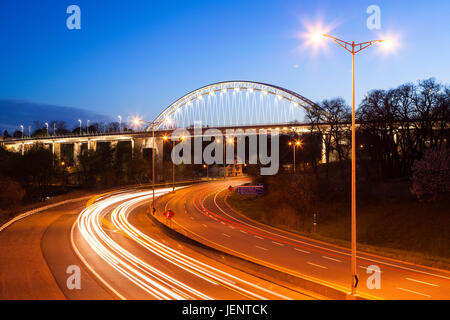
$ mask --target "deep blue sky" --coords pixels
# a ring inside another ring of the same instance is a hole
[[[434,77],[445,83],[450,83],[450,24],[448,20],[450,1],[435,0],[415,1],[372,0],[368,1],[268,1],[264,0],[246,1],[146,1],[22,0],[0,1],[0,98],[17,99],[84,108],[113,116],[137,113],[150,120],[174,100],[191,90],[213,82],[237,79],[261,81],[279,85],[295,91],[314,101],[341,95],[350,103],[351,56],[338,46],[330,43],[327,49],[316,53],[301,47],[303,40],[297,35],[305,30],[304,21],[321,21],[325,24],[334,24],[332,34],[348,40],[365,41],[387,34],[394,34],[399,37],[401,44],[393,55],[382,55],[376,48],[371,48],[357,56],[357,103],[367,90],[375,88],[390,88],[406,82]],[[366,26],[366,7],[375,3],[381,7],[382,30],[368,30]],[[66,9],[72,3],[81,7],[82,29],[71,31],[66,28]]]

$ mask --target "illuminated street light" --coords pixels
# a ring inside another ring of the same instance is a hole
[[[22,134],[22,140],[24,137],[24,126],[22,125],[20,125]]]
[[[79,129],[80,127],[80,136],[82,133],[82,120],[80,119],[78,119],[79,125],[80,123]]]
[[[296,140],[295,143],[294,143],[290,141],[288,143],[289,146],[293,146],[293,169],[294,175],[296,172],[296,147],[301,147],[302,143],[301,140]]]
[[[121,132],[122,131],[121,127],[122,117],[121,115],[118,115],[119,121],[119,132]]]
[[[46,125],[47,137],[49,134],[49,125],[47,121],[45,124]]]
[[[209,165],[203,164],[203,168],[207,169],[206,170],[206,175],[207,179],[209,179],[208,166]]]
[[[311,34],[311,41],[318,42],[325,37],[331,39],[336,43],[347,51],[352,54],[352,155],[351,160],[352,158],[351,199],[351,269],[352,277],[351,294],[356,295],[356,286],[358,281],[356,261],[356,144],[355,121],[355,55],[361,51],[377,43],[383,44],[384,49],[390,49],[394,46],[391,40],[374,40],[362,43],[348,42],[326,34],[322,34],[322,37],[318,37],[317,33]]]

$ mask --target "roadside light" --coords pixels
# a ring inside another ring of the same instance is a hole
[[[292,142],[290,140],[288,143],[289,146],[292,146]]]
[[[167,136],[163,136],[163,140],[167,140],[169,138]]]
[[[133,122],[136,126],[140,124],[141,120],[137,118],[136,117],[133,121]]]
[[[216,142],[219,143],[221,142],[220,139],[216,139]]]
[[[364,147],[363,143],[362,145],[361,143],[360,148],[363,149]]]
[[[228,141],[230,144],[233,143],[233,139],[231,138],[229,138]]]
[[[207,167],[205,163],[203,166],[203,168],[206,168]]]
[[[60,166],[65,166],[65,162],[63,161],[62,160],[60,164],[62,165]]]
[[[299,139],[297,142],[296,140],[296,145],[299,146],[301,145],[301,141]]]
[[[185,139],[185,136],[181,136],[180,139],[182,141],[186,140]]]

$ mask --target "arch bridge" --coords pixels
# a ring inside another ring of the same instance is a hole
[[[78,155],[85,150],[96,150],[98,143],[108,143],[114,146],[121,142],[130,142],[133,154],[142,153],[144,149],[156,148],[157,160],[162,162],[163,136],[178,128],[191,129],[195,127],[210,128],[215,128],[223,131],[232,128],[255,129],[279,129],[283,132],[294,131],[299,132],[308,130],[310,126],[305,120],[307,112],[324,112],[317,104],[297,93],[278,86],[260,82],[248,81],[226,81],[208,85],[192,91],[173,102],[158,115],[152,123],[156,131],[154,144],[152,134],[153,126],[149,125],[142,131],[88,134],[65,136],[48,136],[36,138],[29,138],[0,140],[0,144],[9,150],[23,153],[29,148],[36,144],[40,143],[51,149],[57,159],[61,159],[61,149],[69,147],[73,149],[72,154],[73,162],[77,164]]]

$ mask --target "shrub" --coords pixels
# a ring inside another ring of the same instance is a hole
[[[416,196],[420,200],[435,200],[438,194],[450,192],[450,158],[445,150],[441,149],[431,149],[426,151],[425,151],[421,160],[416,160],[412,167],[412,182],[411,193]]]
[[[19,183],[15,181],[8,178],[0,177],[0,209],[7,209],[11,208],[15,206],[23,199],[25,195],[25,191]]]

